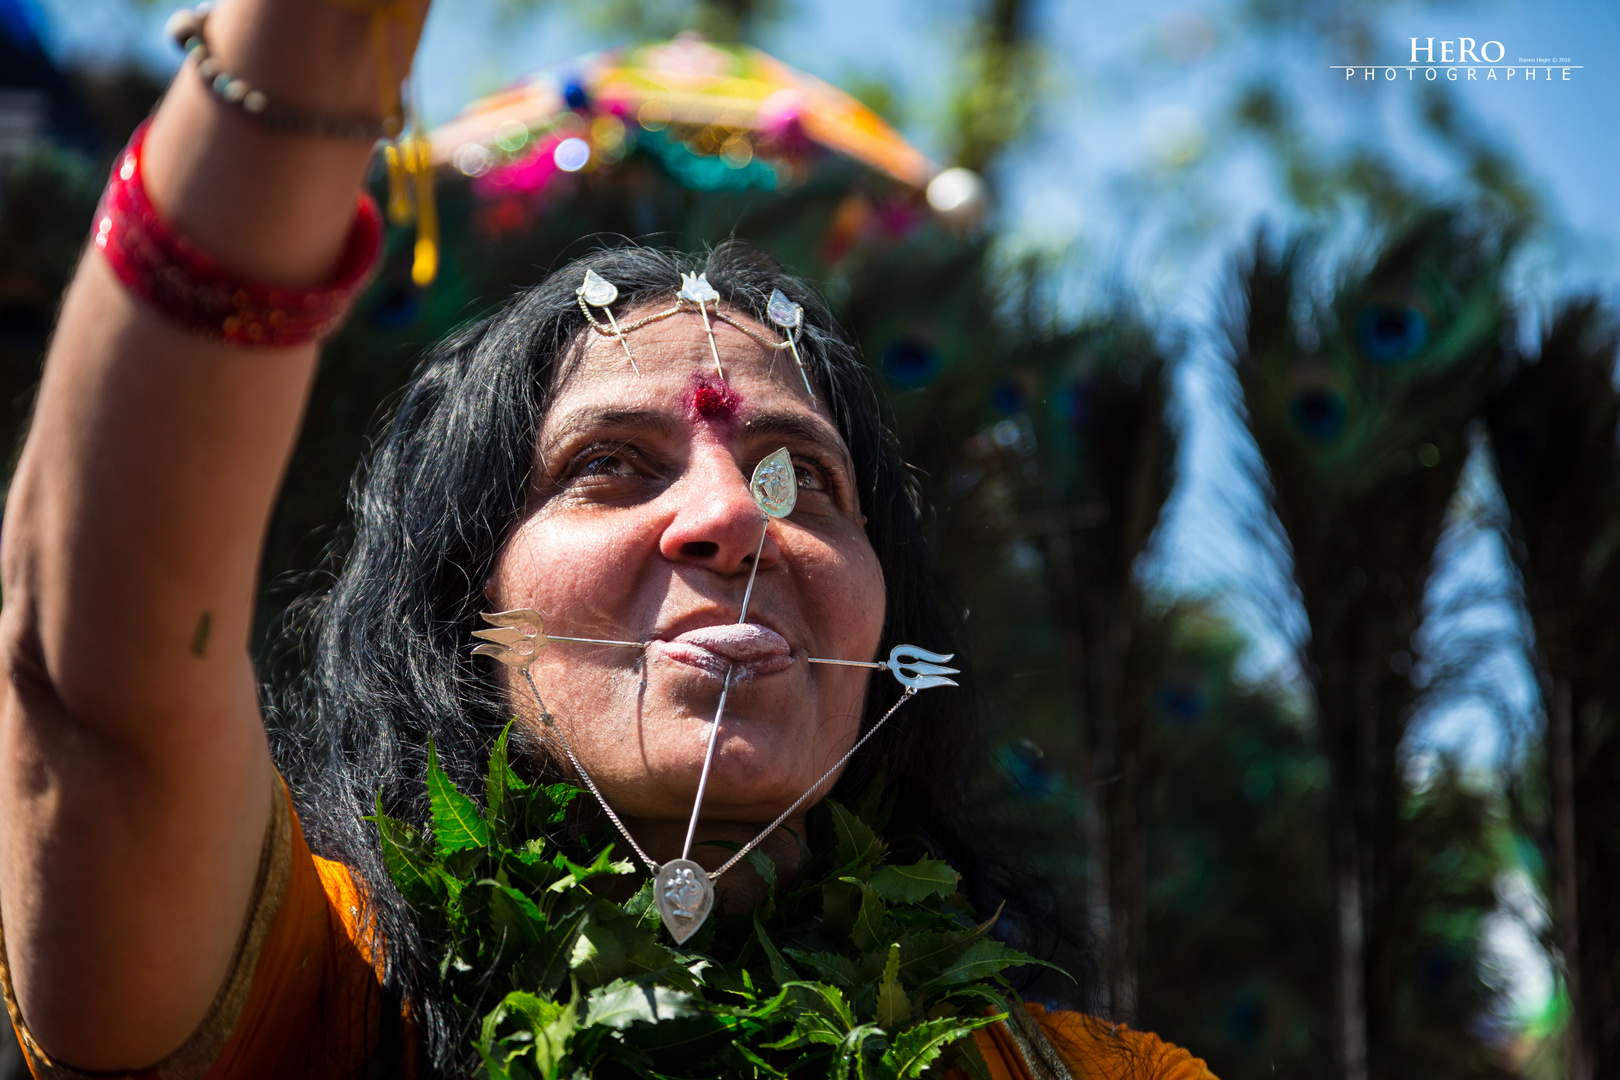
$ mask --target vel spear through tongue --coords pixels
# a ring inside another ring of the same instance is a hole
[[[750,483],[750,492],[756,504],[765,516],[740,611],[738,624],[745,623],[752,592],[771,518],[785,518],[792,511],[796,500],[796,484],[791,457],[785,447],[764,458],[754,469]],[[708,780],[719,741],[720,728],[735,666],[734,662],[728,666],[713,723],[708,734],[708,744],[681,857],[682,861],[688,859],[694,839]]]

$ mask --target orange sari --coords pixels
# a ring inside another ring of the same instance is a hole
[[[361,1069],[382,1030],[378,975],[364,942],[364,903],[349,868],[310,853],[284,788],[278,785],[272,818],[261,857],[255,907],[244,928],[231,973],[194,1036],[158,1065],[121,1074],[134,1080],[339,1080]],[[1068,1011],[1050,1012],[1034,1004],[1015,1008],[1008,1021],[977,1032],[974,1037],[996,1080],[1214,1080],[1203,1061],[1155,1036]],[[92,1076],[51,1060],[31,1036],[14,998],[0,937],[0,984],[23,1051],[37,1080],[92,1080]],[[950,1080],[967,1080],[954,1069]]]

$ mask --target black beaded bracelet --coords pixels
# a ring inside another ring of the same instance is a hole
[[[212,57],[204,35],[206,23],[212,4],[206,3],[192,9],[181,9],[170,16],[165,31],[189,56],[195,55],[197,72],[204,85],[217,100],[278,131],[317,136],[368,141],[396,137],[402,129],[402,119],[396,115],[380,119],[338,116],[298,109],[272,103],[263,92],[253,88],[244,80],[223,70]]]

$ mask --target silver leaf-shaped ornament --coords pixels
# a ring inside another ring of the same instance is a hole
[[[701,865],[686,859],[675,859],[660,866],[654,879],[654,897],[662,922],[677,944],[684,944],[703,924],[712,909],[714,898],[713,887],[707,872]]]
[[[790,454],[786,448],[782,448],[765,457],[754,469],[750,483],[750,491],[756,504],[769,517],[784,518],[791,514],[796,503],[797,491],[796,479]]]
[[[700,305],[720,299],[720,294],[706,281],[706,274],[682,273],[682,286],[678,294],[680,298]]]
[[[517,609],[498,613],[482,613],[481,618],[491,625],[492,629],[474,630],[472,636],[486,642],[473,648],[474,655],[487,656],[509,666],[525,670],[532,664],[547,641],[542,616],[530,609]]]
[[[791,301],[778,289],[773,289],[767,308],[767,313],[772,322],[786,330],[797,329],[803,322],[803,310],[801,306]]]
[[[593,270],[587,270],[583,283],[577,292],[588,304],[597,307],[608,307],[618,299],[618,288]]]

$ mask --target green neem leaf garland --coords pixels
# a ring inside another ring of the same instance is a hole
[[[757,850],[747,857],[768,887],[768,897],[748,914],[715,913],[685,948],[664,943],[649,880],[624,904],[608,900],[606,887],[638,869],[605,846],[589,861],[565,835],[569,804],[584,793],[568,784],[529,785],[510,769],[504,732],[490,757],[484,813],[448,780],[431,748],[427,780],[432,812],[432,838],[378,812],[376,820],[389,873],[415,910],[422,937],[438,957],[439,988],[458,1008],[470,1039],[467,1062],[488,1080],[559,1080],[583,1077],[716,1078],[856,1077],[883,1080],[928,1076],[952,1064],[983,1080],[989,1072],[969,1034],[1005,1016],[1008,967],[1037,962],[988,936],[994,919],[974,924],[950,866],[927,857],[906,867],[886,864],[886,846],[866,820],[828,799],[816,810],[834,841],[831,851],[812,853],[792,883],[780,884],[772,860]]]

